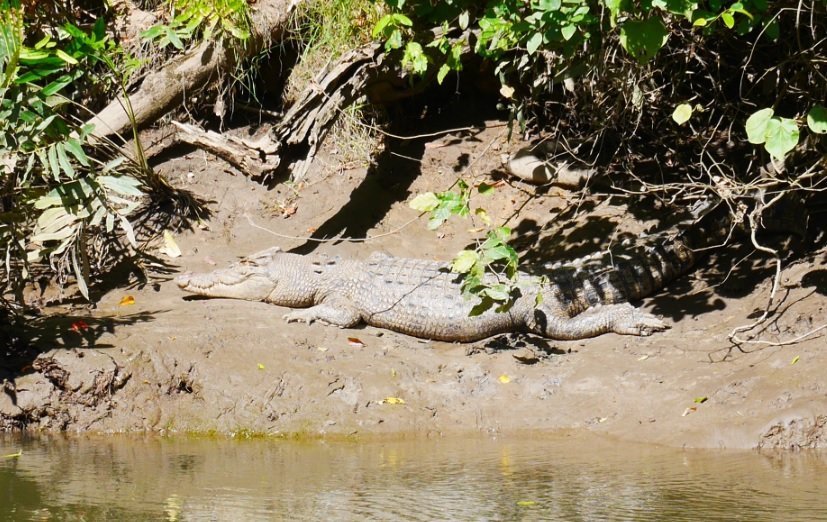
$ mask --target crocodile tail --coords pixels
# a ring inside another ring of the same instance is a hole
[[[650,296],[673,280],[689,271],[704,254],[706,250],[724,242],[730,229],[727,209],[720,210],[716,207],[702,209],[694,222],[678,231],[675,226],[671,231],[646,238],[634,245],[625,245],[557,267],[546,276],[550,281],[560,302],[574,315],[588,308],[602,304],[615,304]]]

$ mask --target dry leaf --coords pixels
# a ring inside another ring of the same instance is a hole
[[[120,300],[119,305],[122,306],[134,305],[135,303],[135,298],[131,295],[126,295]]]
[[[382,404],[401,405],[406,403],[403,399],[396,397],[387,397],[381,401]]]
[[[164,246],[158,250],[161,252],[171,258],[176,258],[181,256],[181,252],[171,233],[167,230],[163,230],[163,234]]]
[[[350,346],[357,347],[362,347],[366,346],[364,342],[357,338],[352,337],[348,337],[348,343]]]
[[[79,320],[71,324],[70,330],[76,333],[81,333],[82,331],[86,331],[89,329],[89,325],[84,321],[83,320]]]
[[[697,407],[689,407],[685,409],[682,415],[684,417],[696,411],[697,411]]]

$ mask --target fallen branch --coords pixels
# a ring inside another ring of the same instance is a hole
[[[239,61],[257,54],[282,38],[286,24],[294,10],[303,0],[262,0],[251,7],[251,35],[243,47],[232,48],[231,42],[223,40],[203,42],[170,62],[158,71],[147,75],[138,90],[130,95],[135,124],[140,127],[152,122],[169,111],[183,100],[186,94],[201,88],[225,72],[231,71]],[[122,133],[132,124],[123,97],[118,97],[87,122],[95,125],[95,136],[104,137]]]

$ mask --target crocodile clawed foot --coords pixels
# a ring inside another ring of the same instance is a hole
[[[288,323],[297,322],[304,322],[308,324],[312,324],[317,318],[314,314],[308,312],[308,310],[296,310],[285,314],[281,317]]]
[[[654,315],[636,310],[614,323],[614,332],[621,334],[643,336],[649,336],[654,333],[666,330],[671,327],[663,322],[662,319]]]

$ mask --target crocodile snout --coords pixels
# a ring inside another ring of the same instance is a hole
[[[175,281],[179,288],[185,289],[189,285],[192,276],[192,272],[185,272],[176,277]]]

